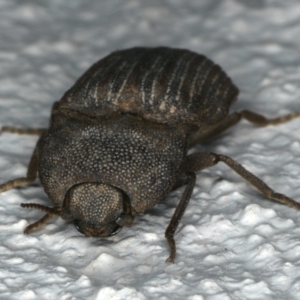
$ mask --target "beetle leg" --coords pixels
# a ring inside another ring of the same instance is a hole
[[[207,153],[195,153],[187,156],[183,169],[189,171],[196,172],[208,167],[216,165],[220,161],[226,164],[238,174],[242,177],[263,194],[267,199],[274,200],[300,210],[300,204],[292,199],[282,194],[274,192],[269,186],[260,179],[250,172],[237,162],[231,158],[224,155],[217,154],[213,153]]]
[[[167,240],[168,244],[170,248],[170,255],[168,259],[167,258],[167,262],[174,262],[174,261],[176,254],[176,247],[174,238],[174,234],[188,204],[195,184],[196,176],[194,172],[189,172],[185,175],[188,176],[188,180],[187,185],[180,200],[178,205],[177,206],[169,224],[165,232],[165,236]]]
[[[32,182],[36,179],[38,170],[38,160],[36,151],[36,147],[33,153],[28,167],[27,176],[25,177],[17,178],[0,185],[0,193],[14,188],[28,184]],[[0,131],[0,133],[5,132],[20,134],[39,135],[41,135],[47,131],[47,129],[40,128],[32,129],[34,128],[29,128],[25,129],[6,126],[3,126]],[[58,109],[59,103],[58,101],[55,101],[52,107],[51,118],[54,113]]]
[[[123,197],[124,197],[123,201],[123,205],[124,213],[120,215],[120,216],[116,221],[116,222],[118,225],[124,227],[122,226],[131,227],[134,221],[134,216],[132,215],[131,204],[129,199],[127,195],[124,192]]]
[[[217,136],[231,127],[238,123],[241,119],[245,119],[249,122],[261,127],[272,125],[278,125],[289,121],[295,118],[300,117],[300,112],[293,113],[282,116],[276,118],[268,119],[265,117],[249,110],[241,110],[243,111],[233,113],[227,116],[222,122],[211,128],[206,132],[200,132],[193,137],[190,143],[189,147],[194,145],[200,142],[205,142]]]
[[[195,184],[195,172],[214,166],[219,162],[223,162],[226,164],[238,174],[242,177],[263,194],[266,198],[271,199],[300,210],[300,204],[292,199],[282,194],[274,192],[267,184],[250,172],[237,162],[231,158],[224,155],[206,152],[201,153],[195,153],[187,156],[182,168],[182,175],[174,185],[173,190],[185,184],[187,184],[186,188],[167,228],[165,233],[170,249],[170,255],[166,262],[173,262],[176,255],[176,248],[174,238],[174,234],[181,218],[186,208]]]
[[[248,121],[262,127],[270,125],[276,125],[284,123],[289,121],[295,118],[300,117],[300,112],[297,112],[289,114],[274,118],[270,119],[268,119],[265,117],[261,115],[251,111],[247,110],[243,110],[237,114],[241,114],[241,118],[243,118]]]
[[[4,132],[16,134],[23,135],[40,135],[44,133],[47,129],[43,128],[19,128],[7,126],[3,126],[1,129],[0,133],[4,133]]]
[[[0,186],[0,193],[14,188],[28,184],[32,182],[36,179],[38,170],[38,160],[37,156],[36,149],[35,149],[32,156],[28,167],[27,176],[25,177],[17,178],[13,180],[11,180],[1,185]]]
[[[8,126],[3,126],[0,130],[0,134],[6,132],[6,133],[10,133],[22,135],[41,135],[48,130],[45,128],[19,128]],[[51,116],[52,119],[52,115],[55,114],[55,113],[59,106],[59,102],[57,101],[55,102],[54,103],[52,107]]]

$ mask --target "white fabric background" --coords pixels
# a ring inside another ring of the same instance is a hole
[[[20,202],[35,202],[51,205],[38,181],[33,185],[0,194],[0,299],[167,299],[211,300],[222,299],[300,299],[300,213],[293,209],[267,200],[224,165],[220,164],[199,174],[191,201],[175,236],[178,252],[175,264],[165,263],[169,250],[163,234],[183,190],[174,192],[162,203],[138,217],[133,227],[124,229],[116,236],[106,239],[87,238],[78,233],[73,225],[56,218],[44,228],[28,236],[23,234],[24,227],[42,217],[43,212],[21,209]],[[208,56],[223,67],[241,90],[239,100],[233,107],[233,111],[245,108],[275,116],[300,109],[300,4],[298,0],[279,1],[205,0],[168,1],[146,0],[66,1],[62,0],[36,1],[1,0],[0,5],[0,126],[47,127],[51,104],[57,100],[92,63],[114,50],[138,45],[151,46],[163,45],[190,49]],[[227,155],[237,160],[279,192],[300,201],[299,177],[300,169],[299,119],[284,125],[259,129],[244,121],[208,145],[198,146],[196,150],[208,150]],[[0,183],[24,175],[37,138],[3,133],[0,137]]]

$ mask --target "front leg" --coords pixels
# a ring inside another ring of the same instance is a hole
[[[196,176],[194,172],[190,172],[186,174],[185,175],[184,181],[187,181],[187,185],[181,198],[179,203],[176,208],[174,213],[168,226],[165,232],[165,236],[167,240],[168,244],[170,248],[170,255],[168,259],[167,258],[167,262],[174,262],[174,261],[176,254],[176,247],[174,239],[174,234],[177,228],[186,208],[189,202],[193,189],[195,185]]]
[[[216,158],[210,153],[198,153],[187,156],[185,161],[183,165],[182,171],[176,183],[174,184],[173,189],[174,190],[186,184],[186,187],[177,207],[165,232],[165,236],[167,240],[170,250],[170,255],[166,262],[174,262],[176,255],[176,245],[174,239],[174,234],[177,228],[187,206],[189,202],[193,189],[195,185],[196,177],[195,173],[199,171],[215,165],[217,162]]]
[[[38,168],[38,159],[37,152],[36,147],[32,155],[28,168],[26,177],[22,177],[14,179],[0,185],[0,193],[1,193],[8,190],[34,182],[37,176]]]

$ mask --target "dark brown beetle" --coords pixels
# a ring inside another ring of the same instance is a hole
[[[131,226],[136,215],[143,212],[165,198],[172,191],[186,184],[184,192],[165,233],[170,249],[168,261],[173,262],[176,254],[174,234],[191,196],[195,184],[196,172],[215,165],[221,160],[260,191],[265,197],[300,209],[300,205],[284,195],[276,193],[263,182],[232,159],[223,155],[205,152],[187,155],[187,150],[197,143],[206,141],[216,136],[238,122],[243,118],[259,126],[276,125],[300,116],[300,112],[269,120],[260,115],[247,110],[228,114],[230,106],[237,98],[238,90],[221,68],[204,56],[185,50],[161,47],[159,48],[136,48],[114,52],[92,66],[59,101],[54,104],[49,129],[18,129],[3,127],[2,132],[14,132],[26,134],[41,134],[29,164],[27,176],[10,181],[0,186],[0,192],[33,182],[38,172],[41,183],[55,207],[48,207],[37,204],[22,204],[22,207],[41,209],[47,213],[43,218],[25,229],[26,234],[40,227],[56,214],[66,220],[74,222],[76,228],[85,235],[98,237],[115,235],[122,226]]]

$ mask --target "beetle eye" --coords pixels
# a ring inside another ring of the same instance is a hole
[[[77,229],[80,233],[85,234],[79,225],[79,221],[78,220],[74,220],[73,222],[76,229],[76,231]]]
[[[117,234],[122,228],[122,226],[116,225],[109,236],[113,236]]]
[[[122,227],[123,226],[118,225],[113,222],[110,223],[103,226],[97,226],[89,225],[84,222],[81,220],[74,220],[73,222],[76,229],[81,233],[88,236],[99,237],[107,237],[115,235],[119,232]]]

